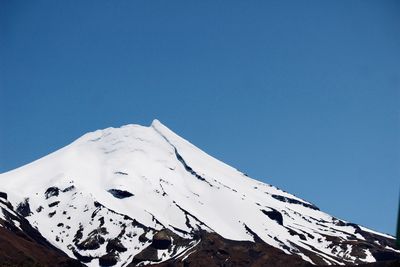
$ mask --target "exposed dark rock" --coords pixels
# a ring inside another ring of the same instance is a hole
[[[139,241],[143,243],[147,242],[148,241],[150,240],[146,237],[146,232],[142,234],[139,236]]]
[[[159,135],[170,145],[173,147],[177,160],[181,163],[187,172],[194,176],[198,179],[205,182],[211,187],[213,187],[213,185],[203,177],[197,173],[190,167],[179,153],[176,147],[170,142],[166,136],[165,136],[160,132],[156,129],[154,128]]]
[[[307,240],[306,236],[304,235],[305,234],[299,233],[296,231],[288,227],[285,228],[288,230],[289,234],[293,236],[297,235],[300,239],[304,241]]]
[[[113,266],[118,263],[118,255],[117,255],[114,253],[107,253],[99,258],[99,265],[102,266]]]
[[[58,205],[60,202],[61,201],[56,201],[54,202],[53,202],[47,205],[50,207],[53,207]]]
[[[134,196],[133,194],[129,192],[124,190],[115,189],[111,189],[107,191],[112,194],[115,197],[121,199],[129,197]]]
[[[170,246],[166,249],[168,249],[168,253],[172,254],[177,253],[177,249],[180,247],[187,247],[191,246],[190,242],[200,239],[200,233],[194,234],[193,239],[186,239],[179,236],[170,230],[168,229],[164,229],[158,232],[161,234],[152,239],[161,239],[159,240],[170,238],[169,240],[172,241],[174,246]],[[158,256],[158,249],[152,244],[146,248],[136,255],[134,257],[131,264],[127,266],[135,266],[139,263],[143,261],[151,261],[156,262],[162,260]]]
[[[107,228],[105,227],[100,227],[96,229],[89,233],[89,235],[98,235],[96,234],[104,235],[108,234]]]
[[[29,198],[25,198],[25,200],[19,204],[18,205],[16,211],[20,214],[25,217],[30,216],[28,215],[32,214],[29,203]]]
[[[38,213],[42,211],[43,209],[42,205],[41,207],[40,205],[36,210]]]
[[[256,242],[263,242],[261,238],[252,230],[245,224],[244,223],[245,230],[246,228],[247,233],[251,234],[253,236],[253,240]]]
[[[63,193],[71,191],[75,189],[75,186],[73,185],[70,186],[62,190]]]
[[[54,212],[50,212],[48,215],[50,218],[54,216],[56,213],[56,211],[52,211]]]
[[[45,198],[48,199],[51,197],[56,196],[60,195],[59,194],[59,190],[60,192],[59,188],[55,187],[49,187],[45,192]]]
[[[166,230],[162,230],[158,232],[153,236],[153,237],[151,245],[153,247],[156,249],[160,249],[162,250],[167,249],[171,246],[172,242],[171,241],[171,237]]]
[[[86,263],[90,262],[93,258],[89,256],[84,256],[82,255],[73,248],[72,247],[72,251],[75,257],[80,261],[84,263]]]
[[[193,230],[190,232],[196,232],[198,229],[195,228],[191,225],[189,217],[196,221],[196,225],[199,225],[204,226],[211,230],[212,232],[212,229],[207,225],[200,220],[195,216],[188,211],[183,208],[174,201],[173,202],[185,215],[186,220],[185,223],[188,228]]]
[[[101,217],[98,219],[100,223],[100,226],[98,227],[101,227],[105,224],[104,219],[104,217]]]
[[[102,235],[108,234],[107,230],[105,227],[101,227],[97,229],[96,229],[89,233],[87,238],[78,244],[78,237],[82,235],[83,228],[80,224],[80,227],[75,236],[74,242],[75,242],[78,249],[83,250],[94,250],[100,247],[100,245],[104,244],[105,240],[103,236]]]
[[[101,209],[101,207],[96,208],[92,213],[91,216],[92,220],[93,219]]]
[[[7,193],[3,192],[0,192],[0,198],[2,198],[6,200],[7,200]]]
[[[118,252],[122,252],[127,251],[127,248],[124,247],[122,243],[121,243],[119,239],[115,238],[113,239],[108,240],[108,242],[106,246],[106,249],[107,253],[118,251]]]
[[[208,267],[212,266],[237,267],[262,267],[266,266],[277,267],[283,266],[292,267],[312,267],[313,265],[302,260],[299,256],[286,254],[282,251],[267,244],[262,242],[236,241],[225,239],[218,234],[201,231],[199,233],[200,243],[190,250],[184,253],[187,257],[183,260],[184,256],[153,265],[153,266],[166,267],[174,266],[179,267]],[[141,262],[138,258],[127,267],[132,267]]]
[[[92,235],[94,236],[90,236],[86,239],[80,243],[77,244],[77,248],[81,250],[94,250],[99,248],[100,246],[100,245],[104,244],[105,240],[101,235]]]
[[[355,233],[363,234],[362,233],[363,231],[361,229],[358,225],[353,223],[345,222],[339,219],[334,218],[334,221],[335,225],[340,226],[350,226],[354,228],[355,229]]]
[[[136,255],[134,257],[132,261],[128,266],[129,267],[137,266],[140,262],[147,261],[157,262],[161,260],[158,257],[157,249],[154,248],[150,246],[149,246]]]
[[[181,163],[187,172],[194,176],[198,179],[205,182],[211,187],[213,187],[214,186],[210,183],[203,177],[195,172],[186,162],[183,158],[178,152],[176,148],[176,147],[173,146],[175,153],[176,157]],[[169,141],[168,142],[169,144]]]
[[[75,234],[73,241],[76,245],[77,243],[81,238],[82,240],[83,234],[83,225],[81,224],[79,224],[79,227],[76,233]]]
[[[272,209],[271,211],[267,211],[262,209],[261,211],[271,219],[277,222],[278,224],[283,225],[283,219],[282,214],[278,211],[274,209],[270,208]]]
[[[271,196],[276,199],[280,201],[285,202],[292,204],[296,204],[304,206],[315,210],[319,210],[319,208],[312,204],[303,202],[295,199],[279,195],[272,194]]]

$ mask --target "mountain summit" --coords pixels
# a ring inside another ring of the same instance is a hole
[[[131,266],[152,264],[182,266],[262,266],[268,264],[295,266],[358,264],[400,258],[400,251],[394,248],[394,238],[328,215],[313,204],[272,186],[253,179],[224,163],[210,156],[173,132],[155,119],[150,127],[127,125],[120,128],[108,128],[86,134],[69,145],[32,163],[0,175],[0,240],[7,234],[18,232],[29,237],[31,241],[57,252],[58,257],[89,266]],[[0,262],[7,257],[0,253]],[[10,239],[10,243],[19,248],[17,244]]]

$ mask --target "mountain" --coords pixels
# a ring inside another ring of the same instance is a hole
[[[76,264],[75,259],[88,266],[131,266],[153,264],[164,266],[273,266],[351,265],[379,261],[400,259],[400,250],[396,250],[393,237],[328,215],[311,203],[272,186],[253,179],[207,154],[174,133],[156,119],[150,127],[135,125],[100,130],[86,134],[69,145],[49,155],[22,167],[0,175],[0,246],[8,239],[20,246],[17,240],[22,234],[34,246],[54,253],[54,259],[68,256],[71,263]],[[40,262],[44,266],[55,266],[50,263]],[[29,258],[41,258],[37,254]]]

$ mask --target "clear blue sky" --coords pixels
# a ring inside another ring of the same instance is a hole
[[[98,1],[0,1],[0,172],[4,172],[35,160],[68,144],[88,131],[131,123],[147,125],[156,117],[176,132],[207,152],[256,178],[277,186],[312,202],[332,215],[394,235],[399,200],[400,172],[400,1]]]

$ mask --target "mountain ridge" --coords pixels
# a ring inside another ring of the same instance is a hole
[[[116,128],[108,128],[85,134],[67,146],[31,163],[0,175],[0,191],[8,194],[8,200],[49,242],[72,258],[76,259],[89,266],[98,266],[106,262],[116,266],[124,266],[129,263],[147,264],[171,261],[189,253],[193,247],[201,247],[202,240],[198,238],[200,232],[206,241],[214,233],[219,236],[214,241],[225,245],[228,241],[261,243],[278,250],[312,264],[353,264],[398,258],[400,251],[394,248],[394,238],[333,217],[321,211],[313,204],[270,185],[255,180],[211,156],[176,134],[156,119],[149,127],[132,124]],[[164,240],[154,241],[157,234],[164,231],[168,237]],[[166,249],[156,249],[160,242],[169,244]],[[150,259],[146,261],[143,255],[147,255]],[[242,245],[241,250],[249,252]]]

